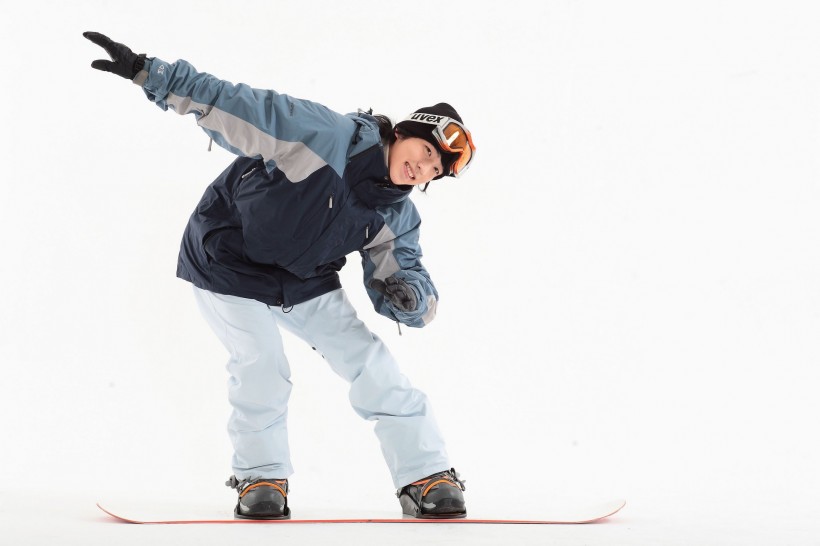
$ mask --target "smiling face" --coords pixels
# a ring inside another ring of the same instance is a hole
[[[406,137],[397,133],[397,140],[389,147],[388,167],[390,179],[395,185],[420,185],[425,184],[441,174],[443,170],[440,153],[436,147],[424,139],[415,137]]]

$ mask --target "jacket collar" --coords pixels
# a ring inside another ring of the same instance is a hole
[[[350,183],[352,189],[361,200],[369,206],[373,207],[393,204],[407,199],[413,189],[412,185],[395,185],[390,180],[382,146],[374,146],[355,157],[353,161],[359,163],[354,170],[359,172],[360,176],[354,176]]]

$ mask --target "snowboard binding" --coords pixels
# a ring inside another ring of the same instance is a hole
[[[414,518],[425,519],[454,519],[466,517],[466,507],[463,494],[466,488],[455,469],[434,474],[423,479],[407,485],[397,491],[404,515]]]
[[[236,490],[239,494],[237,504],[234,510],[234,517],[240,519],[250,519],[267,520],[290,519],[290,510],[287,505],[288,481],[272,479],[238,480],[234,475],[224,484]]]

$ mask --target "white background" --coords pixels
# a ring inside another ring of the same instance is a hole
[[[696,1],[414,2],[168,1],[34,1],[5,5],[0,28],[2,99],[0,226],[0,355],[4,388],[0,403],[0,540],[11,544],[226,543],[283,536],[284,531],[255,527],[148,528],[111,525],[97,516],[94,501],[119,496],[185,503],[193,499],[232,507],[235,496],[221,483],[230,475],[224,350],[198,315],[188,284],[174,277],[182,229],[205,187],[232,159],[223,149],[207,152],[208,139],[189,118],[158,110],[131,83],[88,67],[105,53],[80,35],[93,29],[167,62],[182,58],[224,79],[312,99],[343,113],[364,107],[399,119],[417,107],[447,101],[456,107],[475,136],[478,158],[463,179],[440,181],[413,197],[421,212],[424,260],[441,294],[438,318],[427,329],[402,329],[372,312],[355,254],[343,272],[343,284],[366,323],[387,342],[413,383],[430,394],[456,467],[468,480],[468,504],[473,516],[539,516],[541,505],[625,497],[630,503],[611,523],[592,527],[489,528],[288,528],[290,543],[418,541],[631,544],[820,544],[819,418],[820,206],[820,18],[813,2]],[[359,420],[347,404],[345,386],[312,351],[288,337],[294,385],[290,426],[296,474],[291,479],[293,509],[375,510],[396,515],[398,506],[370,424]]]

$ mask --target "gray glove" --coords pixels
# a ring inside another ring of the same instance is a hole
[[[391,276],[384,280],[374,279],[370,282],[370,287],[380,293],[394,306],[398,309],[405,312],[410,312],[416,310],[417,306],[417,300],[414,289],[402,279]]]

